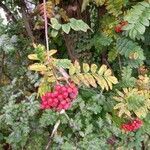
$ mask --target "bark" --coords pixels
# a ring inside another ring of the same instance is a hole
[[[22,16],[26,30],[28,34],[28,35],[32,41],[33,44],[35,40],[35,39],[33,35],[33,34],[29,21],[29,16],[26,10],[27,8],[25,2],[22,0],[20,3],[21,10],[20,10],[22,14]]]
[[[74,47],[74,40],[69,36],[71,35],[64,34],[63,36],[65,43],[68,53],[69,57],[73,63],[75,60],[77,60],[77,57],[75,56]]]

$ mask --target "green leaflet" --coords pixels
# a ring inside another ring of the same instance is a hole
[[[124,27],[124,31],[125,29],[127,36],[128,34],[130,38],[134,40],[137,38],[138,39],[142,38],[142,36],[145,32],[146,28],[147,27],[149,26],[150,14],[150,3],[146,2],[142,2],[138,3],[134,6],[133,7],[127,14],[124,18],[124,20],[125,20],[129,23],[128,25]]]
[[[138,45],[139,44],[127,38],[120,38],[117,40],[116,47],[116,48],[119,54],[125,56],[126,60],[127,58],[127,63],[132,67],[136,68],[140,65],[142,64],[145,59],[144,52],[143,54],[143,49]]]

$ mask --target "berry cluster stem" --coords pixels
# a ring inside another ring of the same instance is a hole
[[[45,28],[45,32],[46,46],[48,60],[50,63],[50,58],[48,54],[49,50],[49,44],[48,29],[48,23],[47,19],[46,4],[46,0],[43,0],[44,8],[44,18]],[[67,83],[68,81],[69,76],[65,70],[61,71],[60,70],[64,68],[59,68],[60,73],[63,75]],[[52,69],[55,79],[56,77],[56,82],[58,83],[57,77],[55,71],[53,64],[51,62],[51,65],[53,69]],[[63,72],[65,73],[62,73]]]

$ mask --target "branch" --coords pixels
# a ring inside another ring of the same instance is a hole
[[[65,43],[68,53],[69,57],[73,63],[76,59],[77,61],[77,58],[74,53],[74,40],[72,38],[71,39],[69,35],[65,34],[63,36]]]
[[[3,9],[12,20],[12,21],[17,22],[17,20],[10,10],[8,9],[6,5],[1,2],[3,1],[0,1],[0,7],[3,8]]]
[[[55,134],[55,133],[57,130],[60,124],[60,120],[58,120],[54,126],[53,130],[50,137],[48,144],[46,146],[45,150],[49,150],[47,149],[51,150],[48,148],[50,148],[51,142],[52,139]]]
[[[28,35],[32,41],[33,44],[35,39],[35,37],[34,39],[33,33],[30,26],[28,16],[26,12],[26,5],[23,0],[22,2],[21,0],[21,7],[20,5],[21,9],[22,16],[24,23],[25,27],[28,34]]]

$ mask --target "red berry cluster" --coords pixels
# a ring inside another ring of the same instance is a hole
[[[56,85],[53,92],[47,92],[43,97],[42,95],[42,99],[41,108],[44,109],[53,109],[57,111],[66,110],[70,108],[71,106],[72,101],[76,98],[78,94],[78,90],[76,86],[75,85],[71,83],[72,84],[66,85],[59,85],[61,84]]]
[[[129,23],[127,21],[123,21],[121,22],[116,26],[115,27],[115,32],[119,33],[122,32],[122,28]]]
[[[130,122],[123,124],[122,124],[121,128],[126,131],[129,132],[130,132],[134,131],[138,129],[143,125],[143,121],[138,118],[135,119]]]

